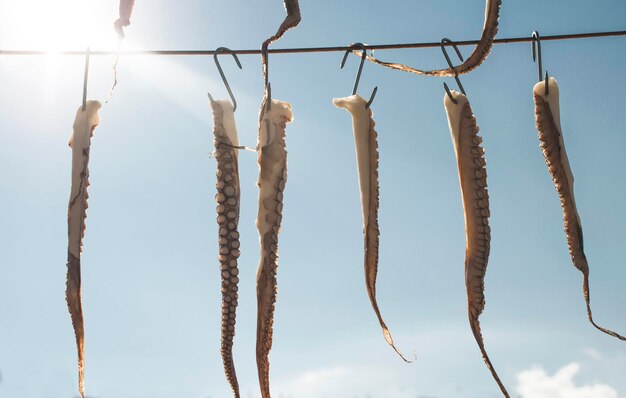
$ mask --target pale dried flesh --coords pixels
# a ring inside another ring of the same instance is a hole
[[[465,266],[465,280],[468,303],[468,316],[471,329],[486,364],[492,375],[505,397],[509,397],[508,393],[496,372],[488,356],[484,345],[479,318],[485,307],[484,283],[490,249],[489,198],[487,187],[486,163],[484,157],[484,150],[481,146],[482,138],[477,135],[479,129],[467,98],[462,94],[452,90],[452,95],[458,103],[454,104],[447,94],[444,95],[444,103],[448,117],[449,126],[456,155],[465,219],[466,241]]]
[[[283,193],[287,177],[287,153],[285,147],[285,135],[286,123],[291,122],[292,118],[291,106],[285,102],[273,100],[270,110],[262,106],[257,147],[258,153],[259,175],[258,181],[259,193],[259,208],[256,222],[260,238],[260,261],[257,273],[257,327],[256,356],[259,380],[262,398],[270,398],[269,371],[269,353],[272,347],[273,323],[277,289],[278,245],[278,236],[281,226],[283,203]]]
[[[378,220],[379,200],[379,188],[378,171],[379,157],[377,135],[371,109],[367,107],[367,101],[358,95],[354,95],[349,97],[334,99],[333,104],[340,108],[344,108],[350,112],[352,116],[355,142],[363,218],[364,250],[364,266],[366,285],[369,298],[383,332],[386,341],[404,361],[410,362],[396,347],[390,332],[382,317],[376,298],[376,285],[379,256],[379,237],[380,233]]]
[[[68,250],[66,292],[66,299],[75,335],[78,359],[78,387],[81,397],[85,398],[84,385],[84,323],[81,298],[81,264],[82,242],[84,235],[88,194],[87,189],[89,185],[89,173],[88,166],[90,151],[91,138],[100,121],[98,114],[101,104],[97,101],[87,101],[85,109],[79,108],[73,126],[73,131],[68,144],[72,150],[72,173],[71,192],[68,207]]]
[[[119,19],[115,21],[114,26],[119,38],[122,39],[125,35],[122,27],[130,26],[130,20],[133,9],[135,4],[135,0],[120,0],[119,11]]]
[[[399,63],[387,62],[382,61],[368,54],[367,59],[372,62],[388,68],[421,75],[436,76],[453,76],[470,72],[482,64],[488,56],[493,46],[493,42],[498,30],[498,21],[502,0],[486,0],[486,5],[484,25],[482,35],[476,47],[469,57],[463,62],[453,68],[440,69],[436,70],[422,70],[413,68]],[[356,54],[360,56],[360,52],[352,51]]]
[[[238,141],[234,119],[233,104],[227,100],[211,101],[214,120],[214,134],[215,156],[217,161],[216,182],[217,193],[215,197],[217,204],[217,217],[219,241],[219,250],[218,259],[220,263],[222,300],[221,321],[221,353],[225,374],[233,392],[234,398],[240,398],[239,387],[235,369],[232,348],[235,334],[236,310],[238,303],[238,289],[239,277],[238,258],[240,254],[240,246],[238,226],[240,210],[240,188],[237,151]]]
[[[593,318],[590,303],[589,280],[589,268],[583,245],[583,231],[575,200],[573,186],[574,180],[565,148],[560,125],[559,102],[559,90],[555,78],[550,78],[548,83],[549,87],[549,94],[545,95],[545,82],[540,82],[535,85],[534,92],[536,126],[542,151],[561,203],[563,211],[564,228],[566,235],[568,248],[573,265],[583,274],[583,293],[586,305],[588,318],[592,325],[602,332],[622,340],[626,340],[624,336],[596,324]]]

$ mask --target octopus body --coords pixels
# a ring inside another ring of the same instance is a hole
[[[268,111],[264,103],[262,107],[257,147],[258,153],[259,175],[258,181],[259,193],[259,209],[256,223],[260,238],[260,261],[257,273],[257,329],[256,354],[259,382],[263,398],[270,398],[269,375],[269,353],[272,347],[273,321],[277,289],[277,283],[276,276],[278,264],[278,236],[281,226],[283,203],[283,193],[287,177],[287,153],[285,149],[285,133],[286,123],[292,121],[291,107],[288,103],[275,100],[271,100],[271,106]]]
[[[119,38],[123,39],[125,35],[122,27],[130,26],[130,18],[135,4],[135,0],[120,0],[119,11],[119,19],[115,21],[114,26]]]
[[[493,46],[493,42],[497,33],[500,8],[502,0],[486,0],[485,17],[483,29],[481,37],[476,47],[469,57],[461,64],[452,68],[433,70],[420,70],[402,64],[382,61],[377,59],[370,55],[367,55],[367,59],[372,62],[388,68],[421,75],[436,76],[453,76],[470,72],[475,69],[483,63],[489,54]]]
[[[564,229],[566,234],[568,247],[572,263],[583,275],[583,292],[589,321],[599,330],[621,340],[626,340],[624,336],[596,324],[593,318],[590,303],[589,280],[589,267],[584,251],[582,226],[576,205],[573,186],[574,178],[569,163],[563,140],[560,123],[559,92],[557,81],[553,78],[548,79],[549,94],[545,95],[545,81],[536,84],[533,89],[535,105],[536,126],[542,151],[561,203],[563,211]]]
[[[78,386],[81,397],[85,398],[84,385],[84,323],[81,298],[81,264],[82,242],[84,235],[88,194],[86,189],[89,185],[89,172],[88,167],[91,139],[94,131],[100,122],[98,111],[102,106],[98,101],[87,101],[85,109],[79,108],[73,126],[73,132],[68,143],[72,150],[72,173],[71,192],[68,207],[68,250],[66,292],[66,299],[75,335],[78,359]]]
[[[217,204],[217,221],[219,229],[219,253],[218,258],[220,263],[222,299],[221,338],[221,352],[225,374],[235,397],[239,398],[240,394],[233,358],[232,349],[235,332],[236,310],[238,303],[238,289],[239,277],[238,258],[240,254],[240,247],[238,226],[240,210],[240,187],[238,167],[238,154],[235,148],[238,144],[238,139],[235,123],[232,103],[227,100],[211,101],[214,119],[214,133],[215,155],[217,162],[217,193],[215,197]]]
[[[509,397],[508,393],[496,372],[486,352],[479,322],[479,317],[485,308],[484,285],[485,275],[490,251],[489,198],[487,187],[484,150],[481,146],[482,138],[477,135],[479,129],[467,98],[462,94],[452,90],[451,94],[457,102],[455,105],[446,93],[444,103],[448,117],[449,126],[456,155],[465,219],[466,241],[465,266],[465,280],[468,303],[468,316],[471,329],[486,364],[492,375],[505,397]]]
[[[386,341],[404,361],[409,362],[395,345],[390,332],[382,317],[376,298],[376,281],[378,269],[379,251],[379,225],[378,221],[379,195],[378,165],[379,159],[377,135],[371,109],[367,107],[367,100],[357,95],[344,98],[333,99],[333,104],[339,108],[344,108],[350,112],[352,116],[354,134],[356,150],[363,219],[364,249],[364,265],[366,285],[369,298],[383,332]]]

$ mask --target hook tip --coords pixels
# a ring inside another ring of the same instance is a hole
[[[373,101],[377,93],[378,87],[376,86],[373,90],[369,100],[368,101],[366,105],[366,108],[369,108]]]
[[[340,64],[340,69],[343,69],[346,63],[347,59],[348,56],[351,50],[351,46],[350,48],[349,46],[344,54],[343,58]]]
[[[458,104],[458,102],[453,96],[447,84],[444,81],[443,85],[447,95],[454,105]]]
[[[232,53],[233,56],[239,69],[242,69],[242,65],[239,59],[235,53]]]

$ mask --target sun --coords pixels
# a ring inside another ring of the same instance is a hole
[[[93,48],[113,48],[116,43],[116,35],[113,28],[113,22],[117,19],[118,3],[110,0],[19,0],[5,2],[0,8],[0,29],[3,49],[26,50],[42,50],[52,52],[63,50],[79,50],[89,46]]]

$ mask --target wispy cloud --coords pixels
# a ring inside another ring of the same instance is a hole
[[[411,388],[398,387],[398,383],[393,374],[369,368],[356,368],[344,366],[336,366],[334,367],[311,370],[297,375],[289,381],[276,384],[275,390],[284,396],[302,398],[318,398],[344,396],[349,397],[379,397],[414,398],[419,395]]]
[[[583,353],[593,360],[599,360],[603,359],[603,356],[601,352],[593,348],[588,347],[588,348],[583,349]]]
[[[597,384],[578,386],[575,383],[574,378],[580,370],[580,365],[574,362],[567,365],[557,371],[553,376],[549,376],[542,368],[537,367],[517,373],[518,382],[517,391],[521,398],[618,398],[618,392],[610,386],[605,384]]]

